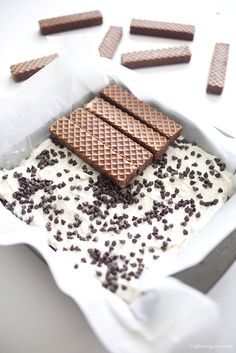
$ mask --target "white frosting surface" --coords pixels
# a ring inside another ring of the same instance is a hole
[[[9,171],[4,170],[0,171],[0,198],[7,201],[6,206],[25,222],[34,216],[29,225],[38,227],[47,232],[48,241],[57,251],[58,256],[63,256],[77,272],[82,268],[97,277],[103,284],[129,302],[133,300],[138,294],[135,288],[135,282],[141,273],[154,265],[158,266],[158,257],[163,256],[171,256],[183,246],[190,237],[202,228],[233,192],[232,175],[220,161],[197,146],[188,143],[180,138],[174,145],[169,147],[166,153],[161,160],[146,168],[142,175],[136,177],[129,189],[131,193],[136,190],[139,185],[143,185],[136,197],[137,203],[129,204],[125,202],[117,203],[113,201],[113,206],[107,210],[107,202],[102,202],[97,207],[95,216],[83,212],[92,208],[97,201],[97,197],[94,193],[96,188],[98,194],[111,190],[111,186],[105,188],[103,183],[96,184],[99,174],[80,159],[65,148],[55,145],[51,140],[47,139],[34,151],[28,159],[23,161],[19,167]],[[46,179],[52,185],[56,185],[53,191],[50,186],[45,190],[37,190],[37,186],[31,185],[30,194],[27,203],[21,203],[25,198],[21,195],[16,199],[14,192],[19,191],[19,179],[23,177],[28,178],[25,185],[23,181],[22,189],[27,188],[29,180],[37,179],[36,185],[42,185]],[[37,156],[46,150],[46,156],[40,160],[56,162],[39,169]],[[92,260],[90,248],[101,251],[98,259],[94,254]],[[127,196],[127,190],[121,190],[112,195],[117,197],[123,194]],[[28,170],[33,166],[37,168],[35,175]],[[58,189],[58,184],[63,182],[67,185]],[[118,233],[109,227],[120,227]],[[55,197],[45,202],[44,197]],[[57,210],[63,210],[62,214],[56,214]],[[201,201],[213,203],[208,206]],[[76,166],[70,163],[76,160]],[[61,224],[61,220],[65,220],[65,224]],[[66,155],[60,158],[62,152]],[[144,193],[142,198],[139,193]],[[109,200],[111,195],[106,195]],[[30,201],[32,205],[30,210]]]

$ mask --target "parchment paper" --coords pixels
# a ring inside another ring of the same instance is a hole
[[[219,311],[217,305],[206,296],[174,279],[166,276],[197,263],[236,227],[235,213],[236,199],[235,195],[227,202],[205,227],[188,242],[187,246],[170,261],[162,261],[139,282],[140,288],[146,293],[129,306],[117,296],[102,287],[94,277],[89,277],[81,271],[73,271],[48,247],[46,234],[33,227],[28,226],[16,218],[0,204],[0,244],[5,245],[20,243],[29,244],[39,251],[46,261],[59,288],[73,298],[81,308],[92,327],[107,349],[112,352],[146,353],[189,352],[191,345],[197,343],[202,345],[216,342],[217,332],[219,328]],[[124,85],[140,98],[154,104],[162,110],[172,116],[184,126],[183,135],[190,140],[194,140],[205,150],[222,158],[233,172],[236,167],[236,148],[235,140],[227,138],[208,124],[197,126],[189,117],[185,117],[171,109],[161,105],[145,78],[108,60],[93,56],[78,48],[73,48],[26,81],[17,95],[0,102],[0,166],[9,168],[17,165],[23,157],[29,155],[30,151],[46,138],[49,123],[85,102],[105,86],[112,79]]]

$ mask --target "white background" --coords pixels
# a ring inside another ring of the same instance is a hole
[[[103,26],[68,32],[65,37],[81,46],[91,42],[94,47],[98,46],[109,25],[121,25],[124,30],[124,37],[114,58],[119,63],[121,53],[126,51],[152,49],[177,45],[189,45],[193,53],[191,63],[136,70],[142,74],[147,76],[156,92],[156,99],[195,119],[206,120],[236,137],[234,105],[236,67],[235,28],[236,2],[232,0],[219,1],[155,0],[138,1],[77,0],[0,0],[0,98],[13,94],[21,87],[10,78],[9,65],[53,53],[54,49],[44,36],[39,35],[38,19],[92,10],[100,9],[104,19]],[[46,266],[29,249],[23,246],[0,247],[0,353],[57,352],[57,353],[106,352],[92,332],[80,311],[71,299],[59,292]],[[236,351],[236,322],[234,304],[236,292],[235,278],[236,274],[236,263],[230,269],[211,291],[209,295],[218,302],[222,310],[222,329],[218,342],[208,342],[212,344],[226,345],[224,348],[214,348],[218,352]],[[196,25],[196,34],[193,42],[130,35],[128,29],[131,18],[152,19]],[[230,55],[224,91],[221,96],[207,95],[205,91],[210,61],[215,42],[222,42],[230,43]],[[190,348],[190,352],[195,350]]]

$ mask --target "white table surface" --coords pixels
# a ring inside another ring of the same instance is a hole
[[[0,98],[13,94],[21,87],[10,78],[9,65],[53,53],[52,48],[45,37],[38,33],[38,19],[98,9],[102,11],[104,18],[103,26],[67,33],[80,41],[88,39],[98,44],[109,25],[121,25],[124,29],[124,37],[114,59],[119,62],[121,52],[150,49],[167,46],[188,44],[193,54],[190,64],[185,64],[137,70],[142,74],[146,75],[156,90],[158,100],[195,119],[205,120],[236,136],[233,102],[235,91],[236,63],[235,26],[236,4],[235,0],[210,1],[164,0],[128,1],[90,0],[83,1],[69,0],[0,0]],[[0,247],[0,353],[45,353],[50,352],[69,353],[106,352],[91,330],[79,309],[72,300],[58,290],[46,265],[24,245]],[[208,294],[219,304],[222,314],[222,330],[217,342],[208,342],[220,345],[214,349],[218,352],[236,352],[236,313],[235,304],[236,286],[235,282],[236,272],[236,262]],[[193,24],[197,25],[194,42],[188,42],[166,39],[129,35],[128,29],[131,18],[153,19]],[[221,41],[230,43],[230,57],[224,91],[220,97],[205,94],[209,66],[214,44]]]

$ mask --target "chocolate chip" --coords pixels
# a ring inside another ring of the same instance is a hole
[[[163,241],[162,244],[161,248],[162,250],[166,250],[166,249],[168,246],[168,242],[167,241]]]
[[[202,199],[203,197],[201,193],[200,193],[196,195],[198,199]]]
[[[45,229],[46,227],[47,231],[51,231],[52,230],[51,223],[49,222],[45,224]]]

